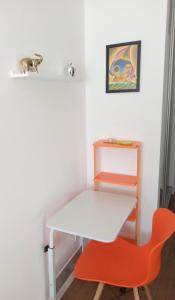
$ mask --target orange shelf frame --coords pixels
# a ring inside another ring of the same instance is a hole
[[[140,152],[141,142],[137,141],[133,141],[130,145],[124,144],[110,143],[105,140],[98,140],[93,144],[94,148],[94,190],[98,189],[97,188],[97,183],[109,183],[109,184],[125,186],[131,187],[135,187],[136,193],[136,205],[131,214],[128,218],[128,221],[135,222],[135,240],[137,243],[138,237],[138,209],[139,195],[140,173]],[[135,176],[131,175],[114,173],[105,172],[101,172],[97,174],[97,168],[96,164],[97,158],[97,149],[100,148],[119,148],[135,150],[137,151],[136,168],[137,166],[136,174]]]
[[[98,174],[97,174],[95,178],[94,177],[94,181],[99,182],[108,183],[117,185],[130,186],[136,186],[137,182],[137,177],[132,175],[118,174],[114,173],[102,172]]]
[[[129,221],[133,222],[136,221],[137,215],[137,210],[135,207],[128,218],[128,222]]]
[[[106,141],[108,140],[100,140],[96,141],[93,145],[95,147],[99,147],[114,148],[119,148],[134,149],[139,148],[141,144],[141,142],[137,141],[133,141],[132,144],[128,145],[114,143],[110,143]]]

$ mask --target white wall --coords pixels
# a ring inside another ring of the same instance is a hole
[[[64,202],[83,189],[85,185],[85,117],[84,85],[82,82],[67,83],[58,81],[33,81],[13,80],[8,77],[9,72],[19,58],[25,55],[32,55],[34,51],[43,54],[44,62],[40,69],[56,71],[66,63],[72,61],[76,66],[79,77],[83,76],[84,66],[84,16],[83,1],[59,0],[46,1],[2,0],[0,4],[0,35],[1,39],[0,54],[1,59],[0,76],[0,222],[0,299],[9,300],[28,300],[35,299],[40,300],[47,299],[45,263],[45,256],[42,248],[47,239],[45,223],[49,215]],[[67,257],[66,251],[71,251],[73,241],[65,237],[57,236],[61,243],[60,262]]]
[[[147,240],[150,229],[152,214],[157,207],[158,195],[159,162],[160,150],[161,122],[162,107],[163,78],[165,43],[166,20],[167,10],[167,1],[161,0],[151,1],[137,0],[129,1],[131,0],[116,1],[86,0],[85,6],[86,57],[87,83],[86,93],[87,101],[87,151],[88,185],[92,186],[93,170],[92,143],[99,138],[114,137],[118,138],[139,140],[142,142],[141,167],[141,192],[140,218],[141,240],[143,241]],[[135,40],[142,40],[141,61],[141,89],[139,93],[129,93],[105,94],[105,45]],[[133,164],[129,161],[129,154],[119,151],[120,160],[117,161],[119,171],[122,171],[122,166],[124,166],[124,172],[133,172]],[[111,169],[115,166],[109,159],[106,163],[106,169]],[[114,153],[112,153],[112,159],[114,159]],[[130,158],[132,160],[133,153]]]

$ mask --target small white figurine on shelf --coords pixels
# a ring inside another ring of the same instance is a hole
[[[68,63],[70,64],[67,64],[65,70],[66,70],[66,74],[67,72],[72,78],[75,74],[75,68],[72,63]]]
[[[41,64],[43,60],[43,56],[39,54],[35,53],[33,54],[38,58],[32,58],[28,57],[21,59],[19,65],[20,63],[20,68],[21,72],[25,74],[25,73],[30,72],[38,72],[38,68],[36,67]]]

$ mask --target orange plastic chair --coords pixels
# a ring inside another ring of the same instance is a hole
[[[154,214],[152,228],[152,236],[150,241],[146,245],[138,246],[122,238],[117,238],[113,243],[105,243],[93,241],[89,242],[84,251],[79,258],[75,267],[74,273],[76,278],[84,280],[100,282],[93,300],[98,300],[101,296],[104,284],[108,284],[128,288],[133,288],[135,300],[139,300],[138,287],[144,286],[148,300],[151,300],[152,298],[147,285],[156,278],[160,270],[161,260],[161,251],[165,242],[175,231],[175,214],[167,209],[163,208],[158,208]]]

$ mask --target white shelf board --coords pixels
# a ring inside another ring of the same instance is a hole
[[[77,79],[69,77],[65,75],[62,75],[54,73],[37,73],[33,72],[21,73],[18,71],[11,71],[10,74],[10,78],[17,79],[24,79],[41,80],[58,80],[72,82],[70,81],[74,81]]]

